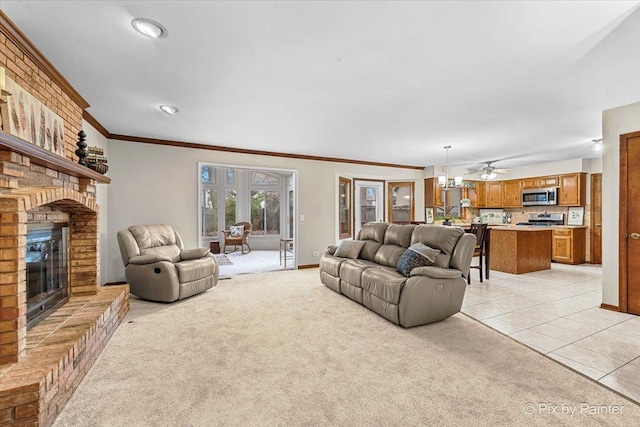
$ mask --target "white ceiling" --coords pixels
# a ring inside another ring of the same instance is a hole
[[[27,1],[1,0],[0,7],[91,105],[88,112],[111,133],[250,149],[423,166],[445,164],[445,145],[451,145],[450,164],[472,166],[493,159],[498,167],[510,167],[542,161],[594,157],[589,141],[601,137],[601,110],[640,101],[640,9],[638,1],[492,1],[446,2],[360,1],[300,2],[114,1]],[[135,16],[157,20],[169,30],[168,38],[151,39],[134,32],[130,22]],[[171,117],[158,110],[160,104],[176,105],[181,113]]]

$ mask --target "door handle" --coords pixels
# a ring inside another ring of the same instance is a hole
[[[629,233],[628,236],[629,238],[637,240],[640,239],[640,233]]]
[[[594,225],[597,227],[601,227],[601,224],[597,223]]]

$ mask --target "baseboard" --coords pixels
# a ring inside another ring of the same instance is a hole
[[[618,306],[611,305],[609,304],[601,303],[600,308],[608,310],[613,311],[619,312],[620,311]]]
[[[300,265],[299,264],[298,269],[305,269],[318,268],[319,266],[319,264],[310,264],[306,265]]]

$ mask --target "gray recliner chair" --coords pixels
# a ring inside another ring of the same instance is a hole
[[[125,268],[125,276],[130,288],[131,293],[143,299],[164,302],[171,302],[189,297],[211,288],[217,284],[219,272],[217,260],[209,249],[203,248],[184,250],[183,242],[178,232],[172,227],[168,225],[134,225],[125,230],[118,231],[117,236],[122,258]]]

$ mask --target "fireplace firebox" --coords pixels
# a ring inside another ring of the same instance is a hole
[[[68,300],[68,265],[69,229],[68,224],[57,224],[50,223],[46,224],[27,224],[26,248],[27,308],[27,329],[31,328]]]

